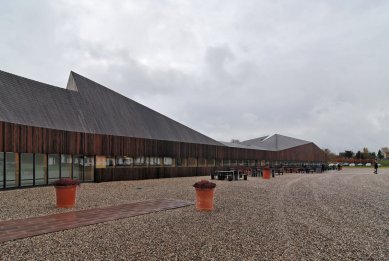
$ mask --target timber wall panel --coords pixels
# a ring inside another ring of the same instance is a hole
[[[233,148],[222,146],[198,144],[169,141],[164,141],[118,136],[74,132],[72,132],[27,126],[1,122],[0,133],[2,137],[0,147],[5,151],[21,152],[52,153],[95,155],[116,156],[147,156],[184,158],[191,157],[211,159],[252,160],[266,160],[271,161],[282,160],[305,161],[325,161],[325,153],[313,143],[277,152],[271,151],[264,151],[240,148]],[[148,173],[139,173],[139,175],[148,177]],[[171,175],[163,173],[162,175]]]
[[[4,123],[2,122],[0,122],[0,152],[3,152],[4,150],[4,141],[5,137],[4,132]]]

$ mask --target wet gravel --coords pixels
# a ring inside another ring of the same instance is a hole
[[[248,181],[216,181],[215,208],[213,212],[197,212],[193,206],[160,212],[109,222],[18,240],[0,243],[0,260],[389,260],[389,169],[380,169],[381,175],[373,175],[371,169],[346,169],[340,172],[328,172],[324,174],[286,174],[267,181],[256,177],[249,177]],[[116,205],[145,199],[168,198],[195,201],[193,184],[199,177],[84,184],[79,189],[76,210],[112,205]],[[0,192],[0,220],[16,219],[69,211],[55,208],[55,193],[53,187],[43,187]]]

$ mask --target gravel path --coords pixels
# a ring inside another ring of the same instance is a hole
[[[3,243],[0,244],[0,260],[262,260],[389,260],[389,169],[380,168],[381,175],[371,175],[372,169],[349,169],[338,172],[328,172],[324,174],[288,174],[266,181],[259,178],[249,177],[249,181],[216,181],[215,211],[208,213],[196,212],[193,206],[135,217]],[[199,177],[89,184],[81,184],[76,210],[126,203],[137,200],[159,198],[170,198],[194,201],[194,190],[191,186]],[[67,211],[56,209],[54,205],[54,189],[49,187],[0,192],[0,220],[23,218]]]

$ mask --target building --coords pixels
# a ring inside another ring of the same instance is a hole
[[[244,166],[257,166],[262,164],[291,163],[320,163],[325,161],[325,153],[313,143],[279,135],[236,143],[223,143],[212,139],[169,118],[76,73],[71,72],[66,89],[53,86],[0,71],[0,188],[5,189],[49,184],[59,178],[70,177],[79,179],[85,182],[95,182],[204,175],[216,169]]]

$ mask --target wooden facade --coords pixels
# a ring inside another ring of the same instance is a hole
[[[134,157],[141,156],[149,157],[196,158],[223,160],[239,160],[276,161],[325,162],[325,153],[314,144],[310,143],[281,151],[271,151],[248,149],[213,145],[157,140],[87,133],[73,132],[28,126],[4,122],[0,122],[0,151],[4,152],[27,153],[62,154],[94,156],[98,155],[111,157],[122,156]],[[107,168],[95,169],[95,181],[107,181],[137,179],[161,178],[206,175],[216,169],[221,169],[226,167],[218,166],[208,167],[192,166],[158,167],[148,166],[150,167],[116,168]]]
[[[320,163],[326,161],[324,152],[313,143],[280,135],[274,135],[265,140],[261,139],[248,140],[239,144],[229,144],[216,141],[153,110],[115,92],[106,87],[73,72],[70,73],[68,84],[66,89],[53,86],[5,72],[0,71],[0,171],[0,187],[6,188],[48,184],[56,179],[66,177],[82,178],[83,181],[105,181],[206,175],[216,169],[264,164],[278,164],[279,162]],[[146,163],[134,163],[141,158],[146,158]],[[162,164],[158,161],[167,159],[173,163]],[[187,164],[175,163],[181,161],[188,161],[192,161]],[[230,161],[235,162],[231,167]]]

